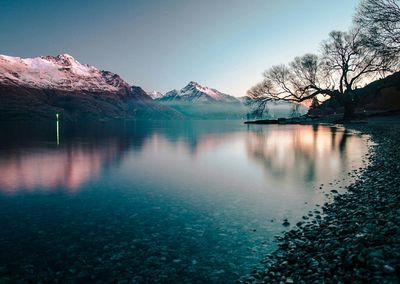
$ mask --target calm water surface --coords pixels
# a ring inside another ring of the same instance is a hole
[[[57,144],[55,125],[10,125],[1,127],[0,155],[0,279],[21,279],[34,282],[41,280],[47,281],[108,282],[114,279],[136,283],[171,282],[231,282],[252,270],[267,253],[274,249],[274,236],[287,229],[281,225],[285,217],[293,225],[318,204],[323,204],[330,189],[346,185],[349,171],[364,166],[363,157],[367,151],[366,137],[350,132],[343,128],[316,126],[246,126],[236,121],[182,121],[178,122],[135,122],[61,126],[59,144]]]

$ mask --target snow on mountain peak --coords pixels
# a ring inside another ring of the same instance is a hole
[[[147,92],[148,95],[153,99],[158,99],[163,97],[164,96],[161,92],[155,91],[150,91],[152,92]]]
[[[202,87],[199,83],[194,81],[190,81],[188,84],[188,86],[198,87]]]
[[[66,53],[62,53],[64,54],[60,54],[56,57],[65,59],[69,60],[76,61],[74,57]]]
[[[186,93],[194,90],[198,92],[202,93],[208,96],[217,101],[225,101],[229,98],[230,99],[232,98],[234,101],[234,98],[226,94],[222,93],[215,89],[204,86],[195,81],[191,81],[187,86],[180,90],[181,95],[185,95]]]
[[[108,91],[116,91],[122,88],[127,88],[130,86],[117,75],[110,72],[102,71],[92,66],[78,62],[75,58],[68,54],[64,53],[56,56],[44,56],[32,58],[24,58],[0,55],[0,82],[22,85],[34,88],[45,88],[65,90]]]
[[[190,81],[186,86],[179,90],[173,90],[167,93],[161,100],[166,101],[171,101],[175,98],[181,101],[200,102],[220,102],[227,103],[225,102],[232,103],[240,103],[237,99],[229,95],[219,92],[218,90],[203,86],[195,81]]]

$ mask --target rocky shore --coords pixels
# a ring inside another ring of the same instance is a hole
[[[278,238],[279,248],[273,253],[262,260],[264,264],[262,270],[254,270],[252,274],[238,282],[245,283],[400,283],[400,146],[400,117],[370,119],[366,124],[351,124],[347,127],[369,134],[374,144],[369,155],[369,164],[356,181],[347,188],[347,193],[337,195],[335,190],[331,191],[336,195],[332,203],[324,203],[323,212],[314,214],[313,218],[303,217],[308,222],[298,222],[296,227]]]

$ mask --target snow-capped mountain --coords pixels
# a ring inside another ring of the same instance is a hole
[[[241,101],[234,97],[223,93],[215,89],[203,86],[196,82],[192,81],[180,90],[172,90],[162,97],[155,100],[178,111],[191,119],[242,119],[246,117],[247,109]]]
[[[93,66],[82,64],[68,54],[62,54],[57,56],[44,56],[32,58],[24,58],[0,55],[0,120],[9,119],[25,120],[23,119],[53,117],[55,113],[60,113],[63,118],[74,120],[81,118],[100,118],[107,117],[118,118],[125,117],[156,118],[181,117],[177,111],[153,101],[141,87],[131,86],[118,75],[108,71],[102,71]]]
[[[62,90],[105,91],[114,92],[124,90],[128,90],[130,86],[118,75],[108,71],[102,71],[92,66],[80,63],[70,55],[66,54],[62,54],[57,56],[44,56],[33,58],[27,58],[13,57],[4,55],[0,55],[0,82],[17,84],[17,85],[30,87]]]
[[[196,82],[192,81],[183,88],[179,90],[173,90],[167,93],[162,97],[157,100],[165,102],[179,102],[202,103],[240,103],[240,101],[234,97],[220,92],[218,90],[203,86]]]
[[[153,100],[161,98],[164,96],[161,92],[153,91],[149,92],[146,93],[153,99]]]

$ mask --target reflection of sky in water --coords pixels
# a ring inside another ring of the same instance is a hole
[[[67,141],[65,147],[39,147],[19,148],[13,151],[6,149],[0,155],[0,190],[11,193],[21,190],[33,191],[37,190],[50,191],[61,188],[71,192],[78,191],[84,183],[100,177],[102,170],[114,162],[115,166],[122,167],[126,175],[130,176],[129,171],[138,165],[145,172],[151,172],[158,176],[185,177],[205,179],[215,183],[224,178],[241,178],[240,175],[263,169],[267,184],[277,182],[281,187],[287,182],[316,182],[332,180],[351,166],[361,166],[360,156],[365,152],[365,141],[343,130],[334,127],[312,126],[252,126],[247,129],[237,129],[224,133],[207,132],[197,135],[185,128],[179,129],[172,136],[167,133],[168,129],[153,128],[142,138],[141,146],[132,148],[124,142],[126,131],[131,135],[131,143],[135,142],[135,132],[130,133],[126,128],[124,137],[107,137],[102,141],[90,141],[90,137],[84,137],[87,141]]]
[[[114,244],[118,253],[133,254],[127,263],[136,262],[137,272],[146,276],[148,266],[155,270],[176,269],[165,273],[173,279],[194,279],[194,274],[202,281],[234,278],[248,270],[270,249],[273,236],[282,230],[282,218],[288,218],[293,224],[316,203],[322,203],[325,199],[324,192],[318,189],[321,183],[328,184],[336,180],[342,187],[348,170],[362,167],[361,159],[367,150],[365,139],[339,128],[316,126],[245,126],[238,122],[168,122],[109,124],[61,128],[61,145],[55,146],[55,130],[51,127],[30,127],[25,133],[9,128],[3,131],[10,138],[0,142],[0,192],[1,214],[15,220],[12,226],[3,225],[0,240],[9,240],[8,246],[12,247],[18,229],[26,234],[28,230],[47,230],[54,225],[53,236],[41,240],[60,252],[64,250],[64,239],[70,237],[82,254],[89,253],[87,246],[72,237],[75,233],[85,236],[87,224],[96,227],[98,238],[91,236],[92,245],[101,244],[100,235],[112,246]],[[147,249],[137,252],[137,243],[166,251],[168,264],[148,264],[144,260],[155,258],[154,251]],[[13,210],[15,201],[25,203],[18,213]],[[96,250],[92,259],[105,257],[103,250]],[[20,218],[29,217],[36,221],[29,220],[30,228]],[[34,263],[34,255],[22,256]],[[47,220],[49,212],[55,218],[51,223]],[[118,245],[123,238],[129,248]],[[19,262],[18,253],[11,255]],[[109,236],[107,228],[115,228]],[[0,261],[7,256],[3,250]],[[52,240],[58,240],[56,248]],[[186,271],[182,275],[175,271]]]

